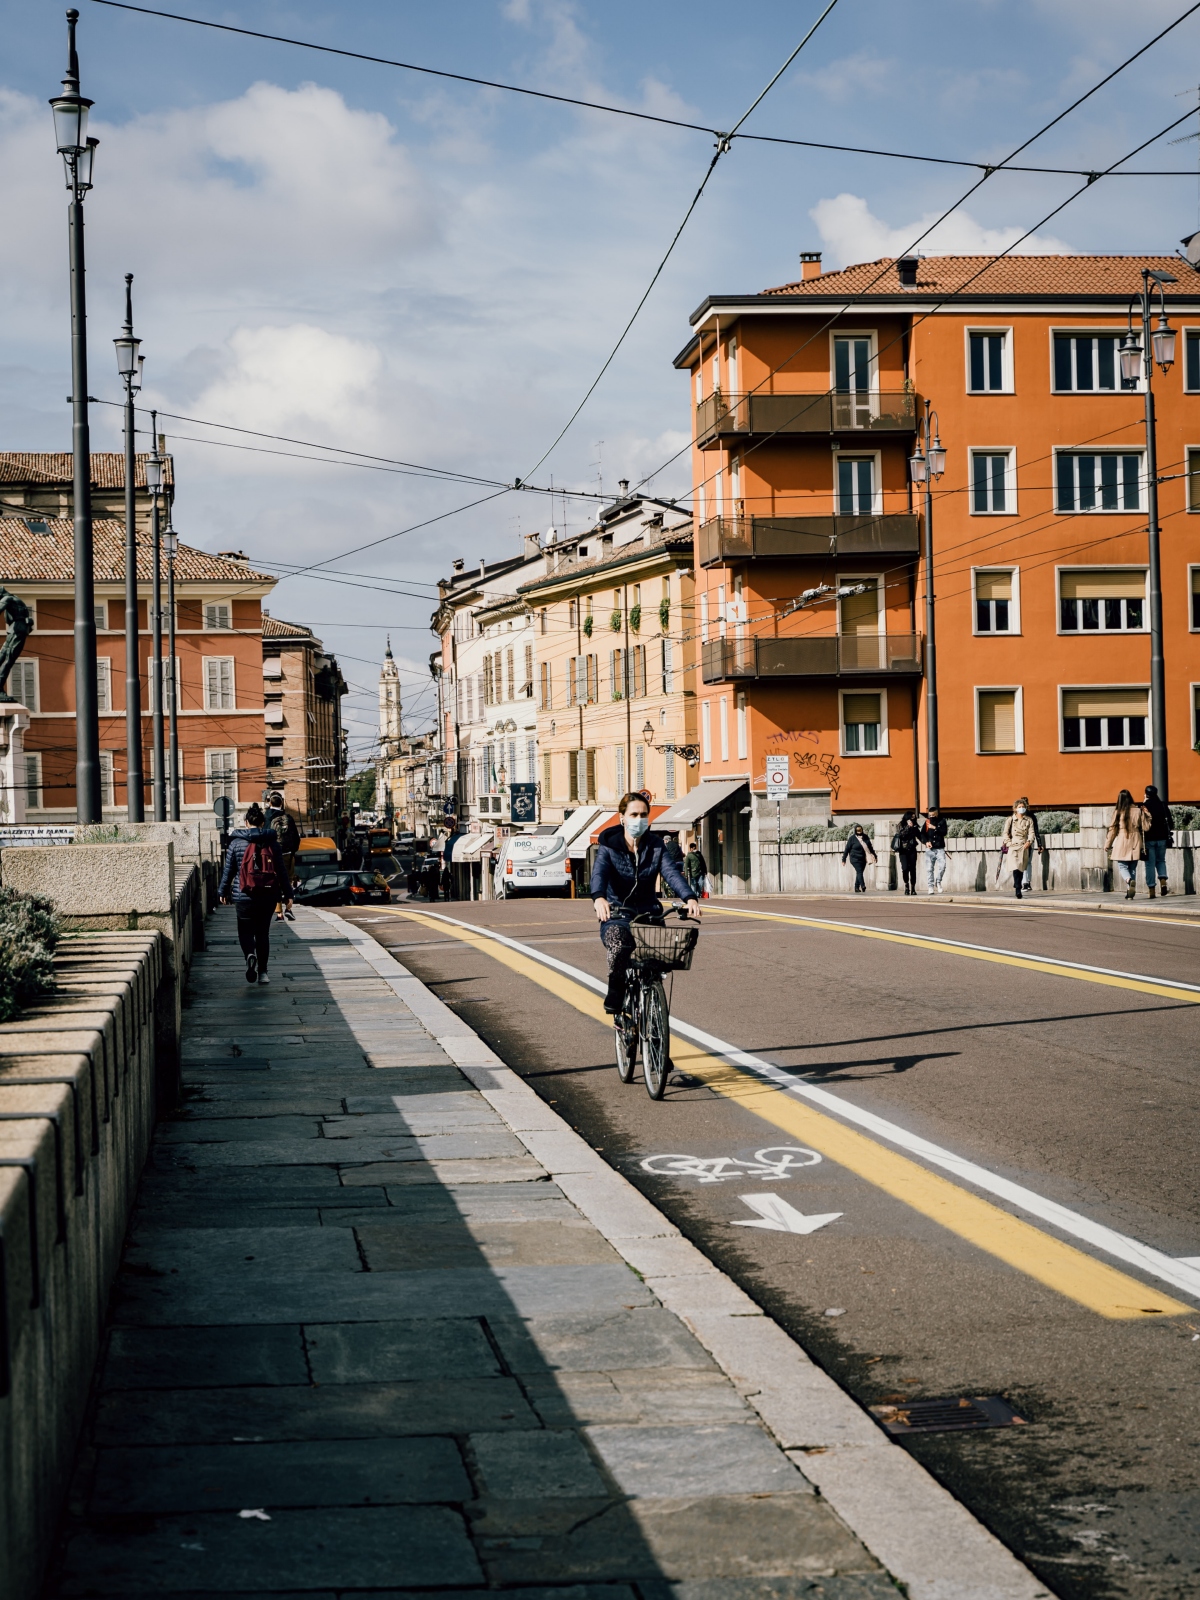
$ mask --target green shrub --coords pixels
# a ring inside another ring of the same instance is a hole
[[[614,609],[611,614],[610,619],[610,627],[613,632],[620,632],[622,627],[623,621],[622,613],[620,609]]]
[[[0,888],[0,1021],[12,1020],[21,1007],[54,990],[56,986],[51,957],[59,938],[60,923],[51,901],[41,896],[23,894],[11,888]]]
[[[1171,804],[1169,808],[1174,829],[1185,830],[1200,827],[1200,808],[1190,804]]]
[[[640,631],[640,625],[642,613],[640,604],[634,606],[630,609],[629,616],[629,624],[631,631],[636,632]]]
[[[1042,833],[1079,833],[1079,818],[1077,813],[1059,810],[1036,813],[1038,825]]]
[[[661,601],[659,607],[659,613],[660,628],[664,633],[668,630],[670,618],[670,602],[669,598],[665,597]]]
[[[1004,825],[1008,819],[1007,815],[996,814],[972,819],[954,819],[949,822],[946,835],[951,838],[974,837],[998,837],[1003,831]]]
[[[845,824],[834,827],[823,824],[814,824],[792,829],[783,835],[782,843],[823,842],[844,842],[853,831],[854,824]],[[875,824],[866,822],[863,826],[866,835],[873,840],[875,836]]]
[[[582,624],[584,635],[590,639],[593,633],[594,623],[593,616],[589,613],[584,619]]]

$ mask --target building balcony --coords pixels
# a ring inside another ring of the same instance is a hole
[[[824,436],[867,433],[904,435],[916,432],[917,396],[907,391],[870,391],[770,394],[753,392],[724,394],[719,391],[701,401],[696,408],[696,439],[700,449],[720,447],[738,439],[759,438],[775,434],[783,436]]]
[[[764,679],[843,678],[877,675],[914,678],[923,675],[921,634],[849,634],[819,636],[730,638],[711,640],[702,644],[702,680],[707,684]]]
[[[871,516],[785,516],[711,519],[700,526],[698,538],[699,564],[704,567],[746,560],[768,560],[919,553],[918,520],[912,513]]]

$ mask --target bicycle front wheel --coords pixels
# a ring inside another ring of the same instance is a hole
[[[647,1090],[653,1100],[662,1100],[671,1069],[669,1054],[669,1011],[662,981],[656,977],[644,982],[641,1015],[641,1047],[643,1074]]]
[[[621,1011],[614,1016],[614,1044],[617,1070],[621,1082],[627,1084],[632,1081],[635,1073],[639,1038],[638,1029],[636,995],[628,992],[634,987],[631,981],[627,989],[626,999]]]

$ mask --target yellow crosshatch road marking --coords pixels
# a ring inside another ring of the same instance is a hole
[[[1200,1004],[1200,989],[1095,970],[1056,962],[1053,957],[1026,956],[985,949],[926,936],[917,936],[790,914],[705,906],[705,913],[787,923],[823,932],[832,932],[903,945],[930,952],[983,961],[1160,997]]]
[[[808,1145],[861,1178],[999,1260],[1101,1316],[1112,1319],[1134,1319],[1163,1315],[1194,1315],[1194,1308],[1179,1302],[1076,1249],[915,1162],[672,1033],[671,1058],[677,1067],[703,1081],[708,1087]],[[543,988],[607,1028],[610,1024],[599,997],[572,978],[482,933],[435,915],[393,908],[390,915],[411,920],[466,943]]]

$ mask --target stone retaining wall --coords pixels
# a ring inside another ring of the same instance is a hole
[[[137,1182],[146,1158],[155,1116],[156,1009],[168,976],[169,942],[158,930],[80,932],[63,940],[55,957],[58,992],[0,1028],[0,1594],[7,1600],[33,1600],[39,1589],[64,1499],[98,1349],[108,1295],[115,1274]],[[49,852],[67,857],[75,847]]]

